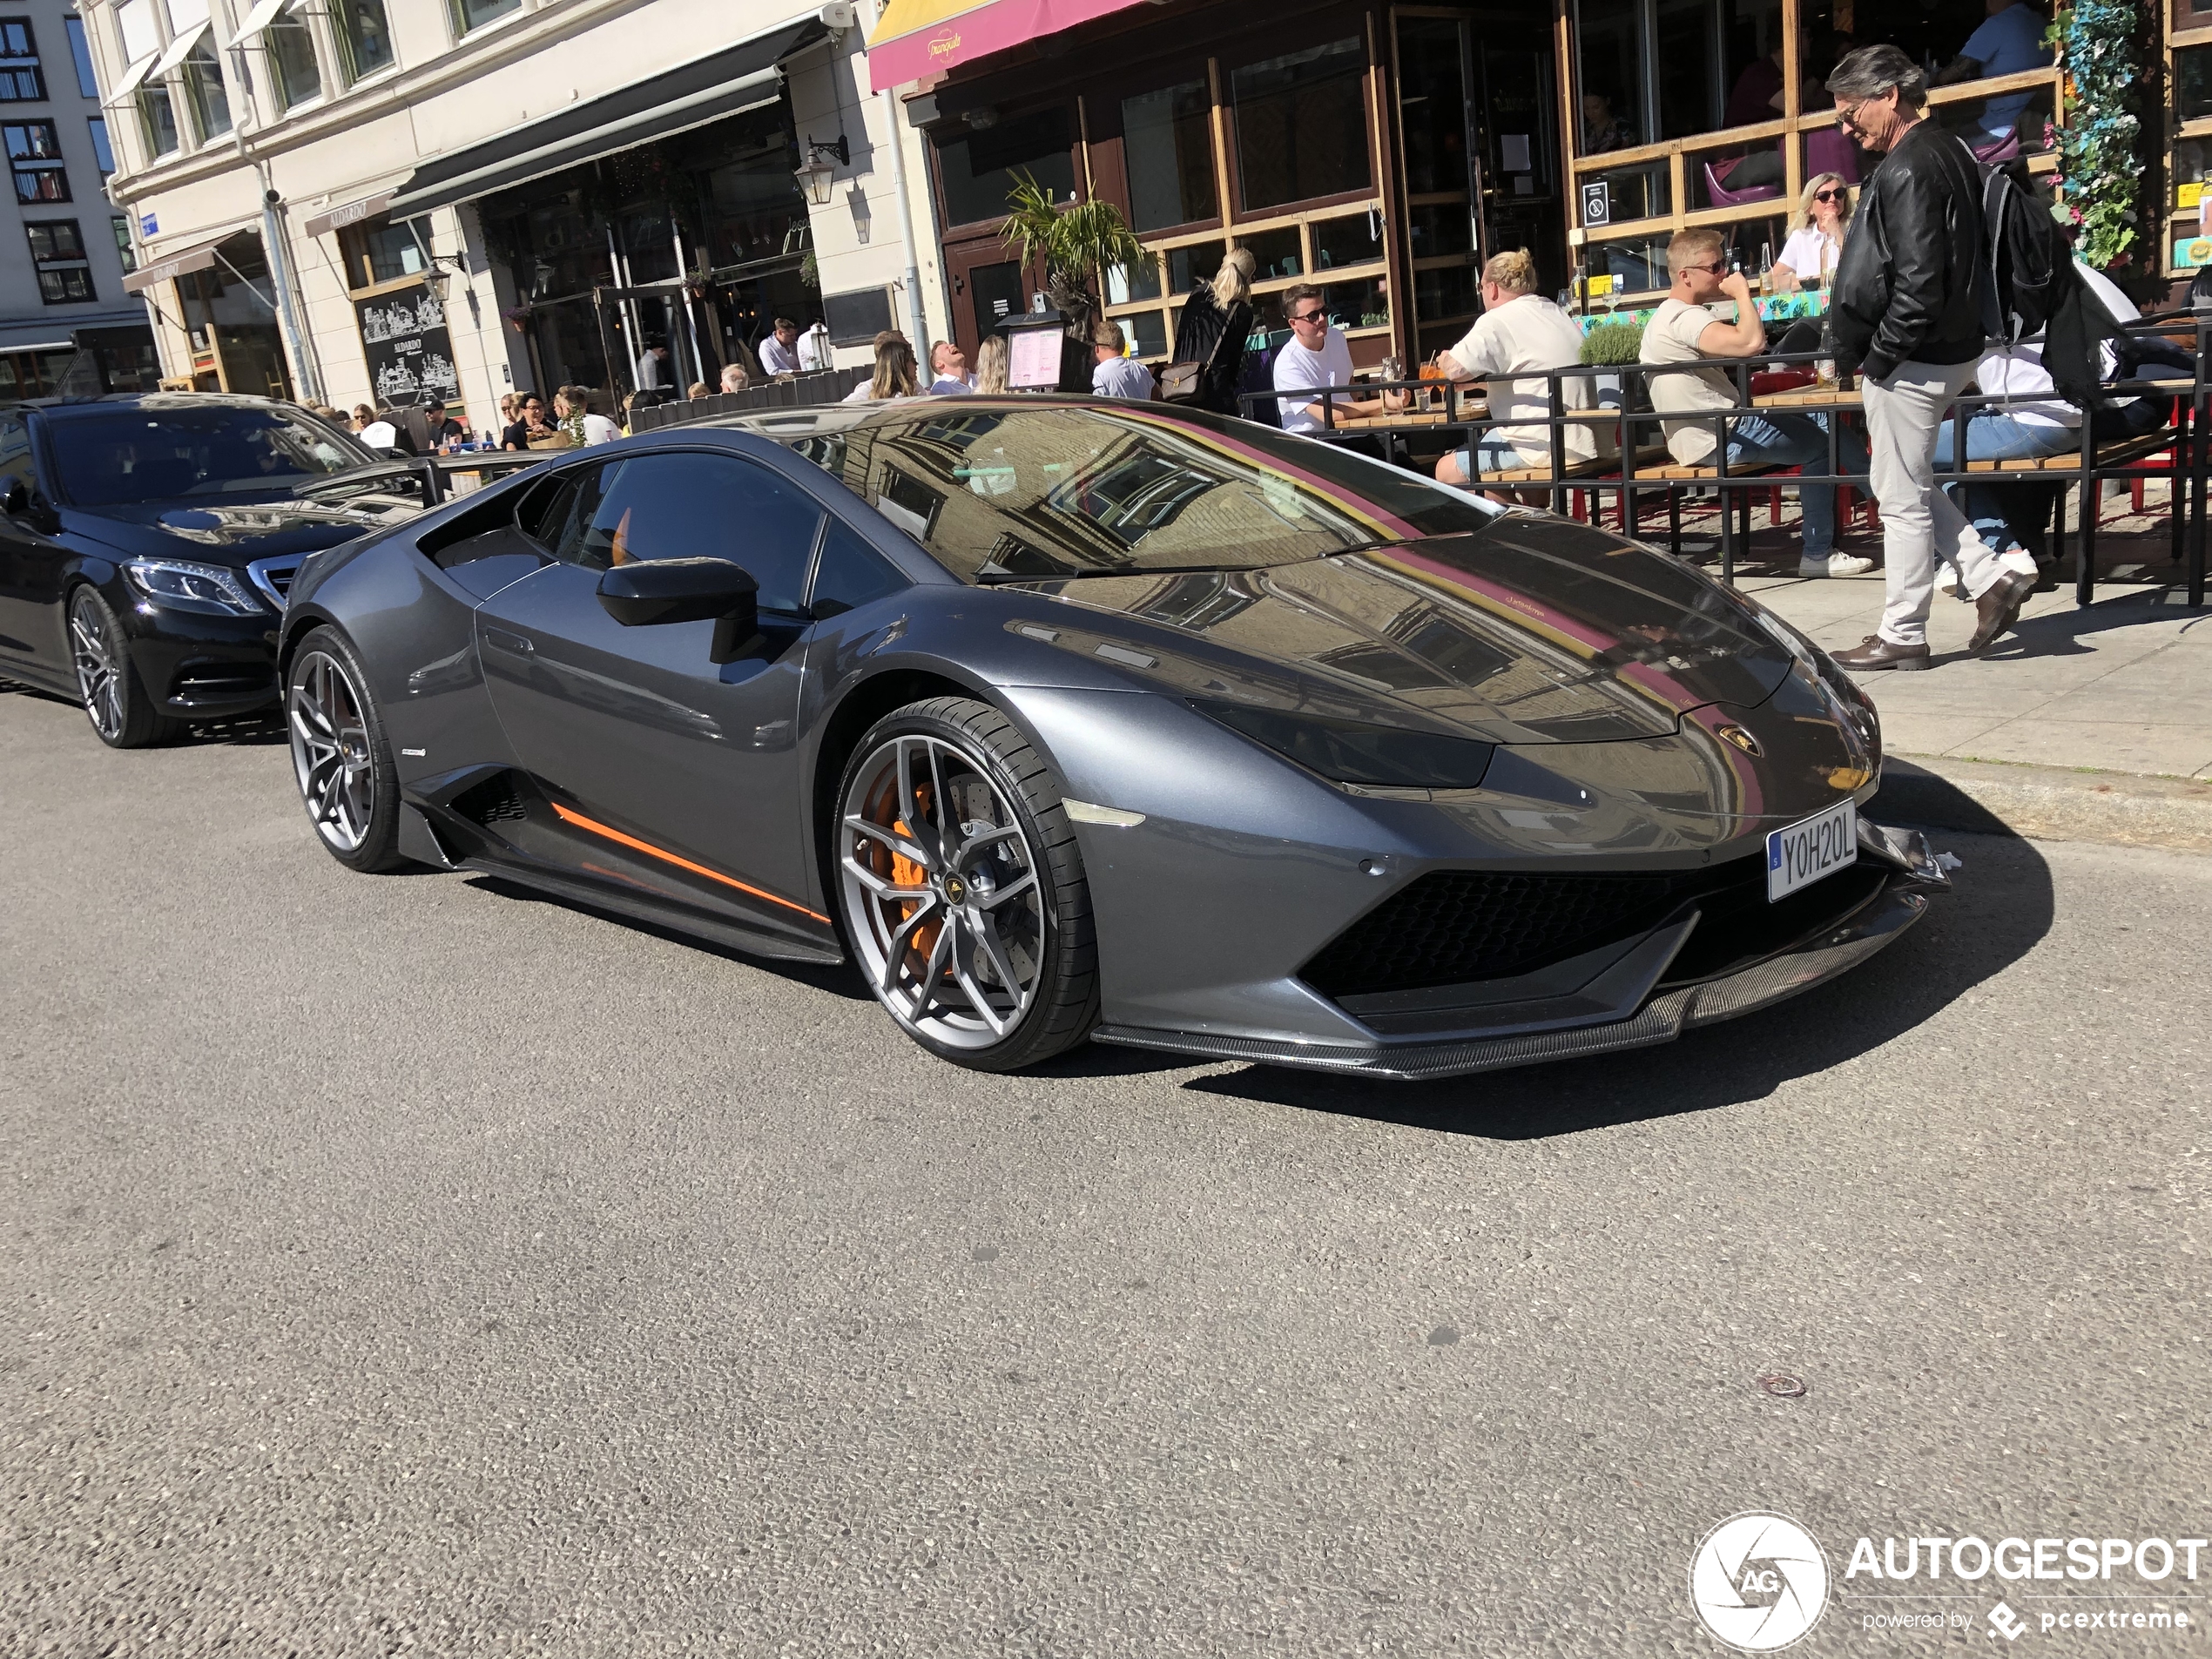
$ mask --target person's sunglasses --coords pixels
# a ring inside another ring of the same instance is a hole
[[[1322,319],[1325,315],[1325,309],[1318,308],[1308,312],[1292,314],[1289,320],[1294,323],[1298,322],[1310,323]]]
[[[1717,276],[1725,273],[1729,267],[1727,263],[1724,261],[1703,266],[1683,267],[1687,269],[1701,270]]]
[[[1848,190],[1837,188],[1817,192],[1813,199],[1822,202],[1832,203],[1846,199],[1848,196]]]

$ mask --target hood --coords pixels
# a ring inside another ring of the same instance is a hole
[[[179,557],[242,567],[254,559],[327,549],[395,523],[421,510],[417,502],[404,497],[377,495],[351,497],[341,505],[285,496],[260,502],[152,502],[60,509],[62,528],[131,556]]]
[[[1672,734],[1689,711],[1715,704],[1760,705],[1788,676],[1792,658],[1721,586],[1678,562],[1609,533],[1548,516],[1514,513],[1480,531],[1268,569],[1074,579],[1022,585],[1099,618],[1060,629],[1056,645],[1096,658],[1179,695],[1224,697],[1352,718],[1447,730],[1496,744],[1584,744]]]

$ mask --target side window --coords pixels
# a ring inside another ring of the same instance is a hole
[[[637,455],[584,475],[555,553],[560,558],[596,569],[638,559],[715,556],[736,562],[755,577],[761,609],[796,612],[799,608],[824,511],[803,489],[764,469],[732,456],[680,452]]]
[[[605,470],[605,462],[597,466],[580,467],[544,477],[525,489],[516,499],[514,527],[550,551],[558,545],[563,526],[583,482],[583,474]]]
[[[811,612],[817,617],[829,617],[854,609],[910,586],[906,578],[885,562],[847,527],[833,518],[826,533],[812,590]]]
[[[35,488],[37,481],[30,448],[26,421],[21,415],[0,415],[0,494],[18,479]]]

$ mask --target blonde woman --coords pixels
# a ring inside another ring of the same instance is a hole
[[[1823,172],[1809,181],[1789,222],[1791,233],[1769,278],[1773,292],[1794,292],[1811,282],[1824,282],[1834,273],[1853,211],[1850,185],[1837,172]]]
[[[1008,354],[1007,342],[1003,335],[994,333],[982,341],[975,359],[976,388],[977,395],[1001,395],[1008,394]]]
[[[917,364],[913,347],[903,336],[889,330],[877,336],[874,350],[874,368],[871,381],[853,388],[842,401],[886,401],[916,396],[918,390]]]
[[[1171,362],[1204,364],[1196,406],[1227,415],[1239,414],[1237,395],[1243,368],[1243,341],[1251,334],[1254,319],[1249,286],[1257,264],[1254,254],[1241,246],[1229,253],[1211,281],[1195,284],[1178,320]]]

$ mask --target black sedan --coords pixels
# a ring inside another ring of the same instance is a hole
[[[1408,1078],[1656,1043],[1803,991],[1890,944],[1946,882],[1923,841],[1863,820],[1881,765],[1873,709],[1815,647],[1749,600],[1641,544],[1546,515],[1503,509],[1364,458],[1251,424],[1123,402],[966,397],[750,416],[665,428],[550,465],[311,562],[293,587],[281,647],[294,770],[316,833],[349,867],[471,867],[773,957],[858,965],[893,1020],[934,1054],[981,1069],[1027,1065],[1085,1039]]]
[[[159,742],[188,721],[239,715],[275,701],[277,627],[287,585],[304,557],[417,511],[420,502],[404,469],[295,407],[250,397],[152,393],[0,405],[0,675],[81,701],[100,739],[119,748]],[[362,483],[339,500],[314,500],[301,493],[353,478]]]

